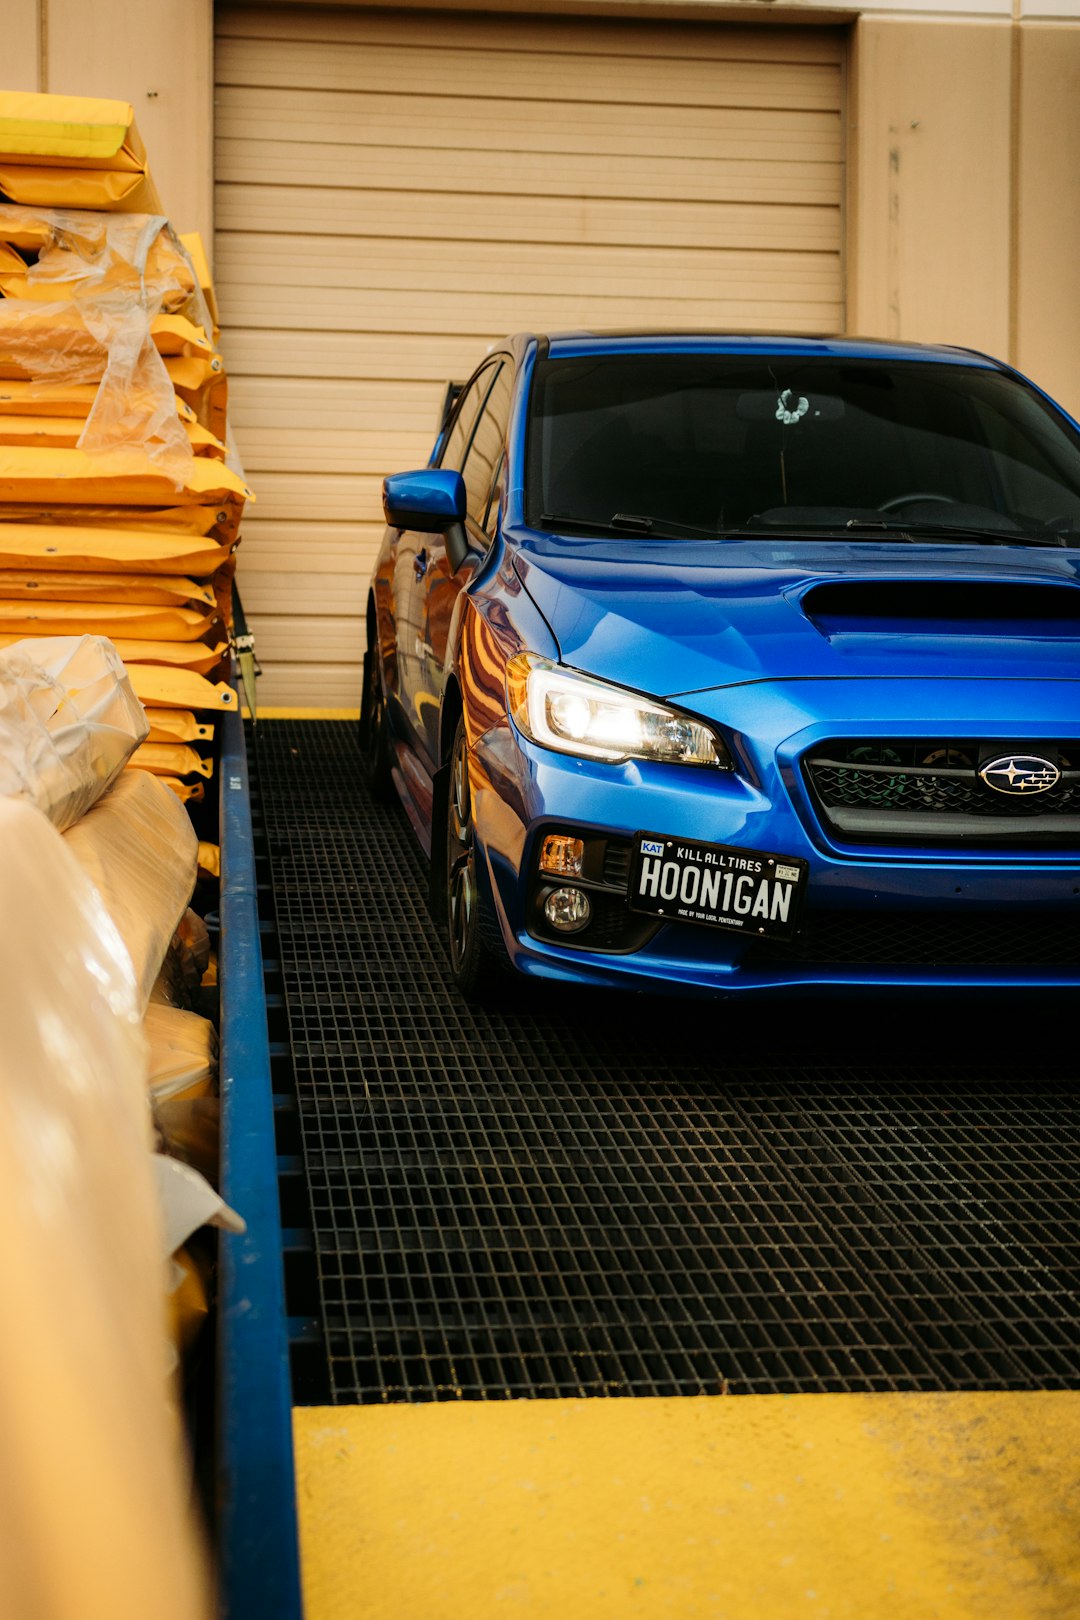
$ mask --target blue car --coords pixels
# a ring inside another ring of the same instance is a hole
[[[516,337],[486,356],[458,396],[426,468],[385,479],[387,531],[370,586],[360,742],[372,792],[400,799],[430,863],[430,907],[445,923],[451,972],[466,997],[488,994],[503,971],[588,985],[713,997],[1070,989],[1080,984],[1080,431],[1073,420],[1016,371],[978,352],[841,339],[626,333]]]

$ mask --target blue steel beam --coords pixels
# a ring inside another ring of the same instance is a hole
[[[225,1620],[302,1620],[290,1387],[272,1086],[243,720],[236,710],[222,716],[220,799],[221,873],[219,967],[221,1018],[222,1197],[245,1217],[247,1233],[221,1237],[218,1366],[218,1440],[217,1473],[221,1606]]]

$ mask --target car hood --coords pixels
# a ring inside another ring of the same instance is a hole
[[[897,677],[1080,678],[1080,561],[1075,554],[1017,546],[925,545],[812,541],[690,542],[648,539],[535,536],[512,544],[517,573],[556,636],[563,661],[588,673],[661,697],[684,696],[718,686],[768,679]]]

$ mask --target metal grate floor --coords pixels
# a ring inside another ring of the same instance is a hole
[[[353,724],[261,721],[254,756],[269,848],[333,1399],[348,1402],[547,1396],[1080,1387],[1080,1147],[1076,1023],[1060,1039],[1047,1012],[928,1008],[924,1022],[897,1008],[856,1016],[836,1004],[734,1014],[723,1005],[605,997],[509,984],[500,1012],[473,1012],[455,997],[423,898],[423,869],[403,816],[371,804],[357,773]]]

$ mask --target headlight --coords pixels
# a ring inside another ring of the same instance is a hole
[[[507,695],[510,712],[518,728],[533,741],[563,753],[619,762],[634,757],[673,763],[708,765],[732,769],[732,761],[722,741],[704,724],[653,701],[525,652],[514,657],[507,668]]]

